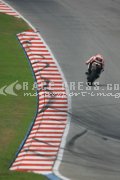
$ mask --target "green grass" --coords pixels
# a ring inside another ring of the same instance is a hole
[[[6,95],[8,96],[0,95],[0,180],[34,180],[32,179],[39,180],[43,180],[47,178],[36,174],[30,173],[22,173],[9,170],[9,166],[14,157],[16,152],[18,148],[25,136],[29,126],[33,119],[34,118],[37,106],[37,97],[23,97],[23,90],[18,90],[20,91],[14,90],[19,96]],[[23,50],[16,37],[16,34],[24,31],[29,29],[26,23],[20,19],[15,18],[11,16],[5,15],[0,13],[0,88],[6,85],[9,85],[17,80],[21,85],[23,81],[24,82],[29,82],[31,88],[34,81],[28,62]],[[30,93],[33,90],[29,90]]]

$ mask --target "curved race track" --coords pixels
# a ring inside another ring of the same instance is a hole
[[[106,68],[100,79],[99,93],[100,92],[108,93],[109,92],[114,94],[120,91],[107,91],[107,84],[112,83],[120,84],[120,8],[120,4],[119,0],[107,0],[103,1],[99,0],[25,0],[5,0],[9,3],[33,24],[40,32],[46,42],[49,46],[59,63],[65,75],[68,82],[76,82],[75,90],[71,90],[71,92],[81,92],[82,90],[78,90],[77,82],[84,82],[82,89],[85,92],[87,87],[85,83],[86,82],[85,75],[86,68],[84,62],[88,58],[96,53],[101,53],[104,57],[106,61]],[[63,160],[60,167],[61,174],[73,180],[119,180],[120,178],[120,112],[119,99],[110,96],[108,97],[93,97],[89,94],[84,97],[80,95],[76,97],[72,95],[72,105],[71,124]],[[97,93],[93,88],[89,92]]]

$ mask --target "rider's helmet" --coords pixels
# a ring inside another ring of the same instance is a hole
[[[99,54],[96,55],[96,60],[100,61],[101,63],[103,61],[103,57]]]

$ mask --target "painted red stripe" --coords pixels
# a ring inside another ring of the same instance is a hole
[[[31,37],[26,38],[22,37],[25,36],[27,35],[23,35],[23,36],[22,35],[20,39],[19,37],[20,41],[25,41],[36,40],[40,40],[41,41],[39,37],[32,37],[34,36],[30,35]],[[36,42],[35,41],[35,43],[36,43]]]
[[[44,157],[50,159],[56,156],[56,153],[52,154],[44,154],[34,150],[34,151],[30,153],[30,151],[26,152],[28,153],[24,155],[19,155],[22,153],[20,152],[18,156],[19,157],[32,156],[30,157],[34,156],[32,157],[38,157],[36,156],[40,157]]]
[[[48,140],[44,140],[44,143],[51,143],[49,144],[53,143],[51,144],[56,143],[60,143],[62,141],[60,140],[51,140],[53,141]],[[34,139],[37,139],[37,137],[31,137],[33,138],[29,137],[28,136],[28,140],[32,140],[31,141],[32,142],[38,142]],[[39,138],[38,141],[42,141],[42,139],[40,140]],[[27,142],[27,141],[26,140],[26,142]],[[26,153],[26,155],[27,155],[27,154]],[[29,141],[29,142],[30,142],[30,141]]]
[[[47,50],[47,48],[44,44],[44,46],[37,45],[39,46],[34,45],[33,46],[29,46],[31,48],[46,48]],[[25,47],[23,48],[25,48],[28,46]]]
[[[39,138],[52,138],[50,139],[54,138],[58,138],[58,139],[62,136],[56,136],[58,135],[50,136],[49,133],[47,137],[47,133],[45,137],[45,135],[41,135],[35,134],[31,137],[34,138],[32,137]]]
[[[56,79],[56,77],[52,77],[51,79],[51,77],[47,77],[48,80],[62,80],[62,78],[61,77],[57,77]],[[41,80],[41,78],[39,77],[35,77],[38,79],[36,80]]]
[[[29,147],[29,143],[41,143],[39,144],[43,143],[41,144],[46,145],[48,143],[50,147],[54,146],[52,147],[57,146],[59,149],[60,144],[60,140],[59,142],[53,142],[53,141],[49,143],[45,141],[46,142],[43,142],[39,140],[38,142],[33,139],[32,141],[26,142],[26,146],[27,144]],[[51,160],[56,157],[52,157],[48,159]],[[42,158],[43,160],[44,158],[47,159],[49,158],[43,157]],[[40,158],[41,161],[41,158],[42,157],[38,157],[38,160]],[[27,155],[26,159],[28,157],[29,158]],[[22,158],[21,156],[20,158]],[[57,144],[57,145],[56,146],[56,144]],[[36,159],[36,158],[35,157],[35,159]]]
[[[64,100],[65,102],[64,98],[62,103],[62,99],[60,103],[58,98],[57,100],[57,97],[53,99],[52,97],[48,98],[48,99],[44,97],[44,98],[39,97],[39,98],[40,101],[44,101],[46,99],[45,103],[46,101],[47,103],[47,99],[48,101],[52,100],[54,101],[50,103],[61,104],[67,104],[67,100],[65,103]]]
[[[24,166],[22,167],[27,166],[39,166],[37,167],[41,166],[45,167],[44,166],[48,167],[46,166],[51,167],[53,165],[51,164],[41,164],[43,163],[39,164],[31,164],[23,163],[21,162],[20,164],[19,164],[14,165],[13,163],[13,167],[20,166]],[[29,169],[29,168],[28,167],[28,169]]]
[[[36,118],[36,120],[43,120],[41,119],[45,120],[42,122],[44,123],[44,121],[48,120],[50,121],[51,120],[55,121],[54,120],[60,121],[58,120],[62,121],[66,121],[66,117],[61,117],[63,118],[59,117],[56,118],[56,116],[50,117],[46,117],[48,116],[44,117],[44,115],[40,116],[42,115],[38,115]]]
[[[48,58],[43,59],[45,58],[40,58],[42,59],[38,58],[39,59],[35,58],[37,59],[33,58],[35,59],[30,59],[30,61],[35,61],[35,62],[31,62],[32,66],[33,64],[36,65],[32,68],[35,69],[37,64],[39,68],[40,66],[42,68],[43,65],[45,68],[45,65],[49,64],[50,67],[54,67],[56,68],[56,65],[54,61],[53,63],[51,58],[48,59]],[[37,60],[39,62],[36,62]],[[31,58],[32,58],[32,57],[31,56]],[[53,66],[53,65],[54,65],[55,66]]]
[[[36,133],[31,131],[30,135],[33,135],[37,133],[38,134],[60,134],[60,135],[64,133],[62,132],[53,132],[55,131],[51,132],[47,132],[49,131],[43,132],[41,132],[40,130],[36,132]]]
[[[51,71],[57,71],[60,72],[56,69],[57,67],[56,66],[52,66],[52,63],[51,65],[49,61],[49,67],[45,67],[45,63],[43,64],[42,64],[39,62],[35,64],[33,63],[31,63],[34,69],[37,68],[37,69],[42,68],[40,69],[44,68],[44,71],[48,71],[46,70]],[[41,61],[41,60],[40,59],[40,61]],[[38,65],[38,63],[39,63],[39,64]]]
[[[36,60],[41,63],[41,60],[43,60],[43,57],[40,56],[40,54],[34,54],[30,53],[32,54],[28,55],[31,61],[32,60],[36,61]],[[52,60],[50,62],[56,63],[54,62],[52,57],[45,57],[44,59],[45,61],[48,60]]]
[[[38,142],[31,142],[33,143],[29,142],[31,143],[27,143],[23,146],[24,150],[26,148],[33,147],[34,149],[34,147],[47,148],[59,148],[59,145],[55,145],[45,144],[41,142],[42,143]],[[36,143],[37,143],[37,144],[36,145]],[[32,146],[31,147],[31,145],[32,145]]]
[[[41,70],[40,71],[39,70],[40,68],[36,70],[33,70],[36,75],[38,75],[39,72],[40,72],[41,75],[53,75],[57,76],[55,75],[59,76],[60,76],[60,75],[59,71],[54,71],[50,70],[52,71],[47,70],[49,71],[45,70],[47,71]]]
[[[59,127],[59,126],[58,122],[57,124],[50,124],[51,125],[55,125],[53,126],[57,125],[57,127],[40,127],[43,131],[43,129],[48,130],[61,130],[65,128],[63,127]],[[47,125],[45,126],[50,125],[48,124],[50,123],[45,124],[41,122],[40,125],[42,126],[43,125]],[[36,130],[39,129],[35,127],[31,130]],[[65,125],[65,124],[60,123],[60,126]]]
[[[22,160],[18,160],[16,158],[15,162],[17,162],[15,163],[23,161],[24,159],[24,161],[28,161],[29,162],[30,161],[35,162],[33,161],[38,162],[43,161],[47,162],[51,162],[57,160],[55,158],[51,159],[53,158],[49,159],[29,159],[25,158]]]
[[[36,126],[37,126],[41,125],[42,127],[41,128],[44,126],[46,126],[46,131],[48,127],[49,129],[51,125],[52,126],[57,127],[55,126],[59,127],[60,130],[63,130],[61,129],[63,128],[58,126],[62,126],[66,125],[66,120],[61,120],[63,119],[59,120],[51,120],[47,119],[49,120],[43,120],[45,119],[41,120],[42,119],[38,120],[40,119],[36,120],[35,125]],[[48,122],[45,122],[43,121],[47,121]],[[48,121],[52,121],[53,122],[50,122]],[[36,127],[35,126],[35,128],[36,128]]]
[[[56,119],[50,118],[46,118],[42,117],[44,118],[40,117],[41,118],[36,118],[36,123],[38,121],[42,121],[43,120],[43,122],[41,122],[41,124],[45,125],[43,124],[50,125],[48,124],[53,125],[51,124],[56,125],[56,124],[59,125],[55,122],[57,121],[60,121],[61,123],[60,124],[64,122],[66,122],[66,117],[65,119],[61,119],[61,118],[58,119],[54,118]],[[45,123],[44,121],[54,121],[53,123],[47,123],[49,122]]]
[[[35,123],[35,127],[32,130],[37,130],[38,129],[38,127],[36,127],[36,126],[39,126],[40,125],[40,126],[46,126],[46,127],[40,127],[41,128],[41,130],[63,130],[64,129],[64,127],[59,127],[59,126],[65,126],[67,124],[63,123],[63,121],[62,122],[60,121],[60,123],[45,123],[41,121],[41,122],[38,122],[38,123],[37,122]],[[50,126],[53,126],[53,129],[52,129],[52,127],[50,127]],[[56,120],[55,122],[57,122]],[[51,125],[49,126],[49,125]],[[56,127],[56,126],[58,126]],[[37,124],[36,124],[37,123]]]
[[[48,107],[49,108],[54,108],[58,109],[62,111],[64,107],[64,112],[66,109],[66,112],[68,107],[66,106],[58,106],[54,105],[50,104],[52,105],[46,103],[45,105],[39,105],[39,108],[41,108],[45,107],[46,104]]]
[[[60,145],[61,141],[62,140],[57,141],[59,140],[55,140],[51,142],[51,141],[46,140],[45,139],[44,144],[49,143],[47,144],[52,144],[52,145],[57,143],[58,144]],[[41,143],[42,142],[43,144],[43,141],[39,139],[39,141],[35,140],[32,140],[28,142],[27,140],[26,143],[26,144],[32,142],[30,143],[35,142],[40,142]],[[36,154],[29,154],[28,153],[25,155],[24,156],[34,156],[32,155],[37,156]],[[17,156],[22,157],[23,157],[23,155],[18,154],[20,155]],[[30,139],[29,137],[28,141]],[[58,145],[58,147],[59,147],[59,146]]]
[[[38,129],[40,125],[41,130],[64,130],[64,126],[66,125],[66,122],[64,123],[60,121],[59,123],[53,123],[55,124],[51,123],[42,123],[42,121],[40,122],[39,120],[38,123],[36,121],[34,129],[31,130],[38,130]],[[59,127],[57,128],[59,129],[53,129],[50,127],[53,126],[53,128]],[[49,129],[47,128],[51,128],[51,129]],[[56,122],[57,122],[57,121],[56,120]],[[61,126],[62,126],[62,127],[61,128]]]
[[[41,42],[34,42],[36,43],[32,42],[29,44],[33,45],[37,44],[35,45],[39,44],[40,45],[45,43]],[[26,43],[27,44],[25,40],[24,42],[21,43],[24,44]]]
[[[52,149],[54,150],[48,149],[46,149],[42,148],[41,150],[42,145],[39,149],[34,150],[36,149],[32,149],[32,146],[30,146],[28,150],[28,151],[32,151],[35,152],[33,151],[37,152],[36,151],[40,153],[44,151],[45,153],[48,152],[56,152],[54,153],[58,152],[58,148],[57,150]],[[24,152],[26,151],[24,150],[28,148],[27,147],[23,149],[22,148],[21,153]]]
[[[19,153],[18,158],[21,158],[21,157],[31,157],[32,158],[32,157],[43,157],[43,158],[47,158],[50,159],[54,157],[54,155],[49,155],[49,156],[46,155],[45,157],[44,155],[41,155],[41,153],[38,152],[36,153],[34,149],[34,153],[27,152],[27,154],[24,155],[21,155],[21,153]],[[51,156],[51,157],[50,157]]]
[[[46,50],[41,49],[37,50],[32,50],[30,49],[26,52],[34,52],[32,53],[37,52],[39,51],[40,52],[49,52],[46,48]],[[27,46],[26,48],[28,48]]]
[[[54,101],[58,103],[59,100],[62,100],[63,100],[63,102],[61,101],[61,103],[66,103],[67,103],[67,101],[67,99],[63,97],[64,98],[60,98],[56,97],[54,99],[56,100]],[[40,97],[39,98],[41,101],[45,99],[41,97]],[[50,98],[49,99],[50,101]],[[51,99],[52,99],[52,98],[51,97]],[[64,102],[65,101],[66,101],[66,102]]]
[[[61,117],[59,116],[63,117],[66,117],[67,116],[66,113],[64,114],[43,114],[46,116],[51,117],[49,116]],[[51,111],[47,109],[46,108],[46,112],[51,112],[55,113],[58,112],[54,110],[53,112],[51,109]],[[39,116],[43,116],[41,113]]]
[[[29,55],[28,56],[34,55],[35,56],[50,56],[52,55],[48,52],[47,54],[42,54],[42,51],[39,51],[40,52],[41,53],[36,53],[38,52],[37,50],[37,52],[31,51],[27,51],[25,52]],[[31,53],[31,54],[30,55],[30,53]]]
[[[59,146],[44,146],[44,145],[42,145],[40,146],[40,145],[32,145],[31,147],[30,145],[27,146],[27,145],[24,147],[24,150],[25,148],[33,148],[35,152],[35,149],[34,148],[38,148],[36,149],[36,152],[38,149],[42,148],[43,150],[47,148],[52,148],[54,149],[57,148],[57,150],[59,150]],[[39,159],[39,161],[44,161],[43,159]],[[49,161],[52,161],[52,160],[49,160]],[[25,161],[25,159],[23,159]],[[43,149],[43,148],[45,148]],[[47,161],[47,160],[46,161]]]
[[[25,152],[26,150],[29,154],[31,152],[35,153],[33,152],[37,153],[36,152],[41,154],[42,152],[44,156],[45,155],[47,154],[45,153],[49,153],[49,156],[51,153],[51,155],[55,155],[58,151],[59,149],[59,145],[57,148],[52,146],[47,147],[41,146],[40,147],[36,146],[32,146],[28,145],[29,146],[25,146],[21,151],[21,153]]]
[[[67,102],[62,102],[56,101],[56,98],[55,101],[51,102],[48,101],[50,100],[52,99],[47,99],[49,100],[44,102],[45,105],[47,103],[49,105],[54,105],[55,103],[56,108],[58,104],[59,106],[59,104],[64,105],[66,105],[66,106],[60,106],[61,108],[66,107],[67,107],[67,104]],[[44,101],[43,97],[42,99],[39,100]],[[40,105],[41,105],[41,104],[40,103]],[[57,104],[57,105],[56,105],[56,104]]]
[[[47,112],[52,112],[52,114],[42,114],[40,113],[39,117],[44,117],[45,116],[49,118],[50,116],[59,117],[67,117],[66,113],[63,114],[57,113],[56,112],[59,112],[59,110],[54,110],[46,109],[44,113]],[[56,114],[54,114],[55,112]]]
[[[52,68],[50,67],[47,68],[42,70],[41,69],[41,74],[42,72],[45,73],[43,72],[48,72],[49,75],[49,72],[51,76],[52,73],[50,72],[55,72],[60,74],[58,70],[52,70],[48,68]],[[40,66],[34,68],[38,68],[39,71],[40,67]],[[36,72],[38,71],[36,70],[35,70]],[[46,73],[46,74],[47,74],[48,73]]]

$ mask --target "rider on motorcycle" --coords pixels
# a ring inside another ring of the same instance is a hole
[[[86,63],[88,66],[88,72],[86,72],[86,74],[90,74],[91,72],[91,68],[93,63],[95,62],[100,65],[100,72],[103,71],[104,71],[104,61],[103,57],[99,54],[98,54],[94,56],[93,56],[89,59],[86,61]]]

